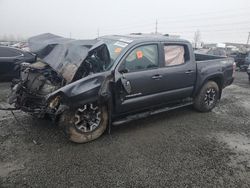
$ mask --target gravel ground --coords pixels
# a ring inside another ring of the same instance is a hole
[[[111,135],[106,133],[99,139],[93,142],[79,145],[67,141],[60,129],[48,121],[39,121],[24,113],[17,111],[13,113],[0,111],[0,187],[104,187],[234,187],[250,187],[250,118],[249,114],[250,108],[250,86],[246,73],[238,72],[234,84],[225,89],[219,105],[211,113],[199,113],[188,107],[150,117],[113,128]],[[1,83],[0,88],[0,104],[2,104],[8,92],[8,83]]]

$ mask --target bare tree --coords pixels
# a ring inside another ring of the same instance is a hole
[[[194,48],[197,49],[198,45],[201,41],[201,35],[199,30],[197,30],[194,35]]]

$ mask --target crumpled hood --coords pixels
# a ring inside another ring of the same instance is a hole
[[[65,38],[55,35],[48,33],[42,34],[37,36],[31,37],[28,41],[30,51],[36,54],[38,58],[42,59],[46,63],[52,68],[67,81],[67,83],[71,82],[76,72],[91,50],[100,46],[104,45],[104,43],[98,39],[90,40],[77,40],[73,39]]]

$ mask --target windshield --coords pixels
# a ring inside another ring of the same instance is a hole
[[[123,42],[123,41],[107,39],[103,39],[103,40],[107,46],[110,54],[110,64],[104,69],[108,70],[112,67],[115,61],[120,54],[128,44],[128,43]]]

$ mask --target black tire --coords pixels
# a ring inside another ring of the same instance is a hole
[[[100,110],[100,122],[97,127],[93,130],[88,131],[84,131],[79,128],[80,127],[76,125],[76,121],[78,122],[78,120],[76,120],[76,116],[77,111],[79,108],[77,109],[66,111],[62,114],[59,120],[59,126],[63,128],[69,140],[76,143],[85,143],[94,140],[98,138],[103,134],[107,127],[108,123],[108,115],[107,108],[103,106],[104,107],[98,107]]]
[[[216,105],[219,99],[220,91],[218,85],[213,81],[207,81],[209,82],[205,83],[198,94],[194,99],[194,108],[199,111],[202,112],[208,112],[212,110]]]

